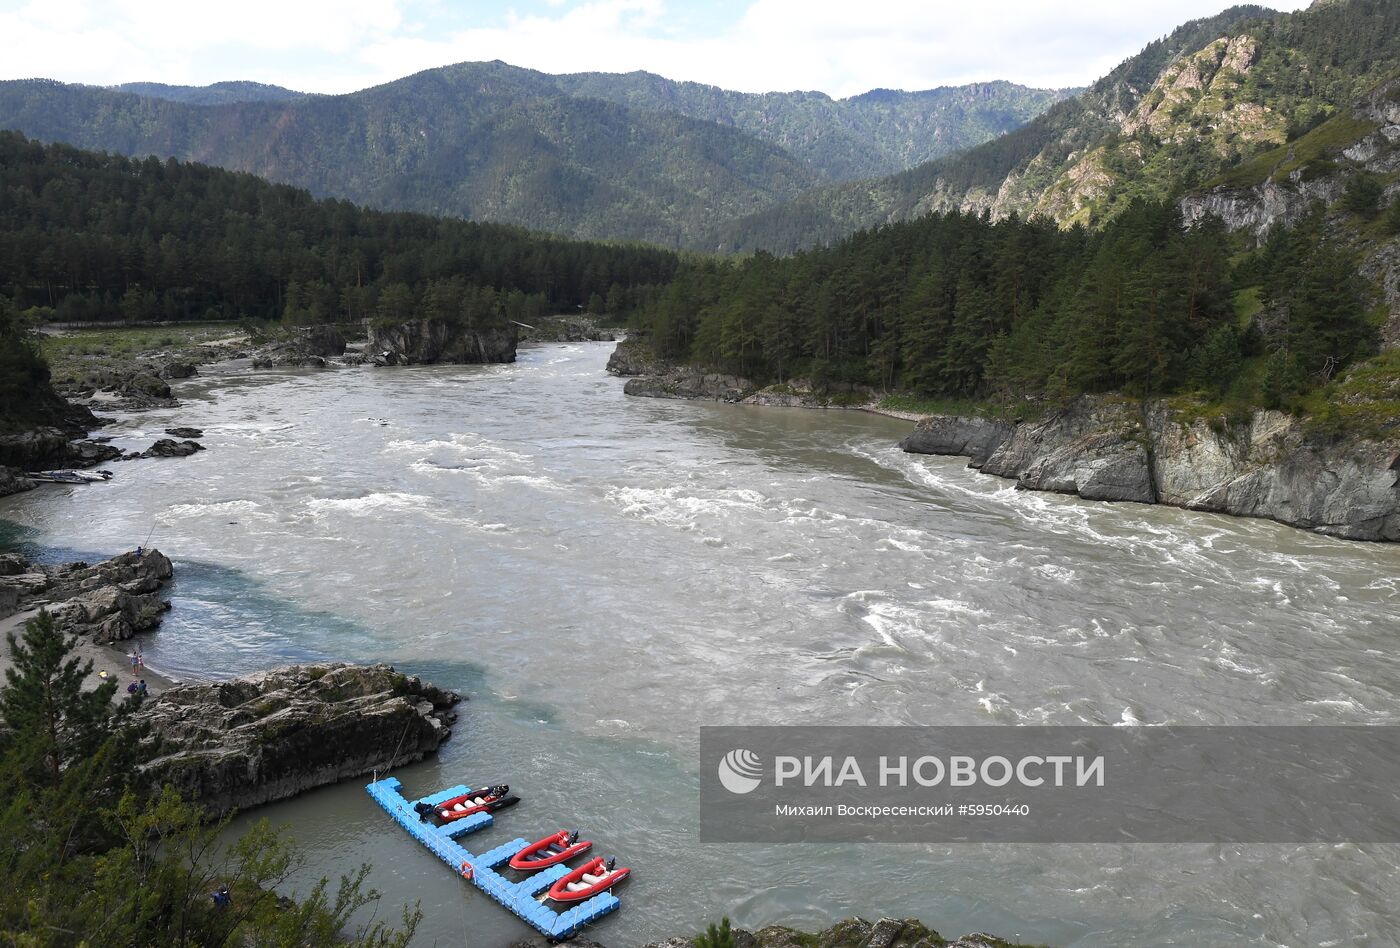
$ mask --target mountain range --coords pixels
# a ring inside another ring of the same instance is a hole
[[[832,242],[854,231],[942,210],[1047,217],[1062,225],[1102,226],[1138,197],[1161,198],[1209,185],[1272,149],[1289,146],[1400,69],[1400,5],[1391,0],[1318,0],[1302,11],[1286,15],[1252,4],[1184,24],[1083,90],[1036,90],[1001,81],[907,93],[880,89],[839,101],[815,92],[746,94],[644,73],[551,75],[498,62],[453,64],[348,95],[315,95],[248,81],[190,87],[137,82],[107,89],[39,80],[0,82],[0,125],[36,138],[135,156],[170,156],[242,171],[371,206],[509,223],[573,237],[639,241],[712,252],[791,251]]]
[[[999,82],[905,94],[881,91],[842,101],[818,93],[744,94],[645,74],[552,76],[495,62],[449,65],[345,96],[306,95],[254,83],[225,83],[199,88],[140,83],[110,89],[33,80],[0,83],[0,125],[36,138],[137,156],[169,156],[239,170],[365,204],[509,223],[579,237],[642,240],[668,246],[694,246],[694,238],[729,220],[796,197],[813,186],[900,169],[1015,128],[1063,95]]]

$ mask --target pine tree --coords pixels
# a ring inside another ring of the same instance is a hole
[[[112,700],[117,688],[116,680],[103,681],[91,690],[83,686],[93,670],[93,663],[72,654],[78,638],[63,634],[49,612],[43,610],[27,622],[20,640],[12,633],[6,634],[14,666],[6,670],[4,687],[0,689],[0,716],[9,731],[3,750],[17,753],[36,784],[57,789],[65,770],[75,762],[90,758],[109,737],[119,717]]]

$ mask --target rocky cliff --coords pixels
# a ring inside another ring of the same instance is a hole
[[[471,330],[460,324],[443,320],[421,319],[390,326],[369,325],[366,353],[368,359],[382,365],[447,363],[467,364],[480,363],[509,363],[515,361],[518,332],[515,323]]]
[[[924,420],[900,446],[908,452],[972,457],[971,467],[1016,481],[1020,488],[1072,493],[1091,499],[1161,503],[1192,509],[1267,519],[1348,539],[1400,541],[1400,438],[1380,441],[1359,438],[1339,441],[1311,434],[1300,419],[1275,411],[1258,410],[1245,422],[1183,416],[1161,401],[1146,406],[1123,399],[1082,398],[1067,409],[1052,412],[1039,420],[1013,425],[972,417],[940,416]]]
[[[0,554],[0,618],[21,609],[44,605],[53,614],[61,629],[104,645],[124,640],[139,632],[157,627],[169,605],[160,592],[173,575],[172,561],[153,548],[139,555],[131,551],[95,564],[76,562],[54,566],[31,563],[20,554]]]
[[[385,664],[362,666],[332,663],[292,666],[222,682],[184,685],[168,690],[145,705],[140,713],[164,753],[146,765],[147,774],[218,813],[270,802],[346,778],[401,766],[433,754],[450,735],[460,696],[399,672]]]

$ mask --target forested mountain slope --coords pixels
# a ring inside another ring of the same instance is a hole
[[[1060,223],[1099,226],[1126,207],[1133,197],[1163,198],[1198,185],[1257,154],[1303,134],[1400,67],[1400,5],[1386,0],[1320,0],[1298,14],[1275,14],[1259,7],[1234,7],[1217,16],[1188,23],[1117,68],[1076,99],[1056,104],[1024,127],[977,148],[887,178],[809,192],[793,202],[760,212],[712,232],[708,245],[729,250],[764,248],[783,252],[832,240],[853,230],[936,210],[990,211],[994,216],[1044,214]]]
[[[249,102],[204,106],[45,81],[0,82],[0,125],[42,139],[137,156],[170,156],[242,171],[368,205],[511,223],[578,237],[641,239],[672,246],[706,226],[793,196],[817,180],[810,170],[782,150],[738,130],[669,113],[638,111],[598,100],[570,97],[529,73],[499,64],[467,64],[428,71],[351,95],[303,97],[289,102]]]

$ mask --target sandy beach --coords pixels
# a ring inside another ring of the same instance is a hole
[[[145,679],[149,695],[155,695],[183,682],[164,675],[148,666],[142,668],[138,675],[133,676],[130,655],[136,648],[141,639],[139,635],[124,643],[125,648],[96,644],[80,636],[73,652],[81,658],[92,662],[93,670],[87,681],[88,685],[95,688],[106,677],[113,678],[120,684],[115,697],[119,700],[127,696],[126,687],[131,681]],[[38,614],[38,608],[25,610],[0,620],[0,673],[7,671],[12,667],[8,636],[12,632],[18,639],[23,633],[23,624]]]

